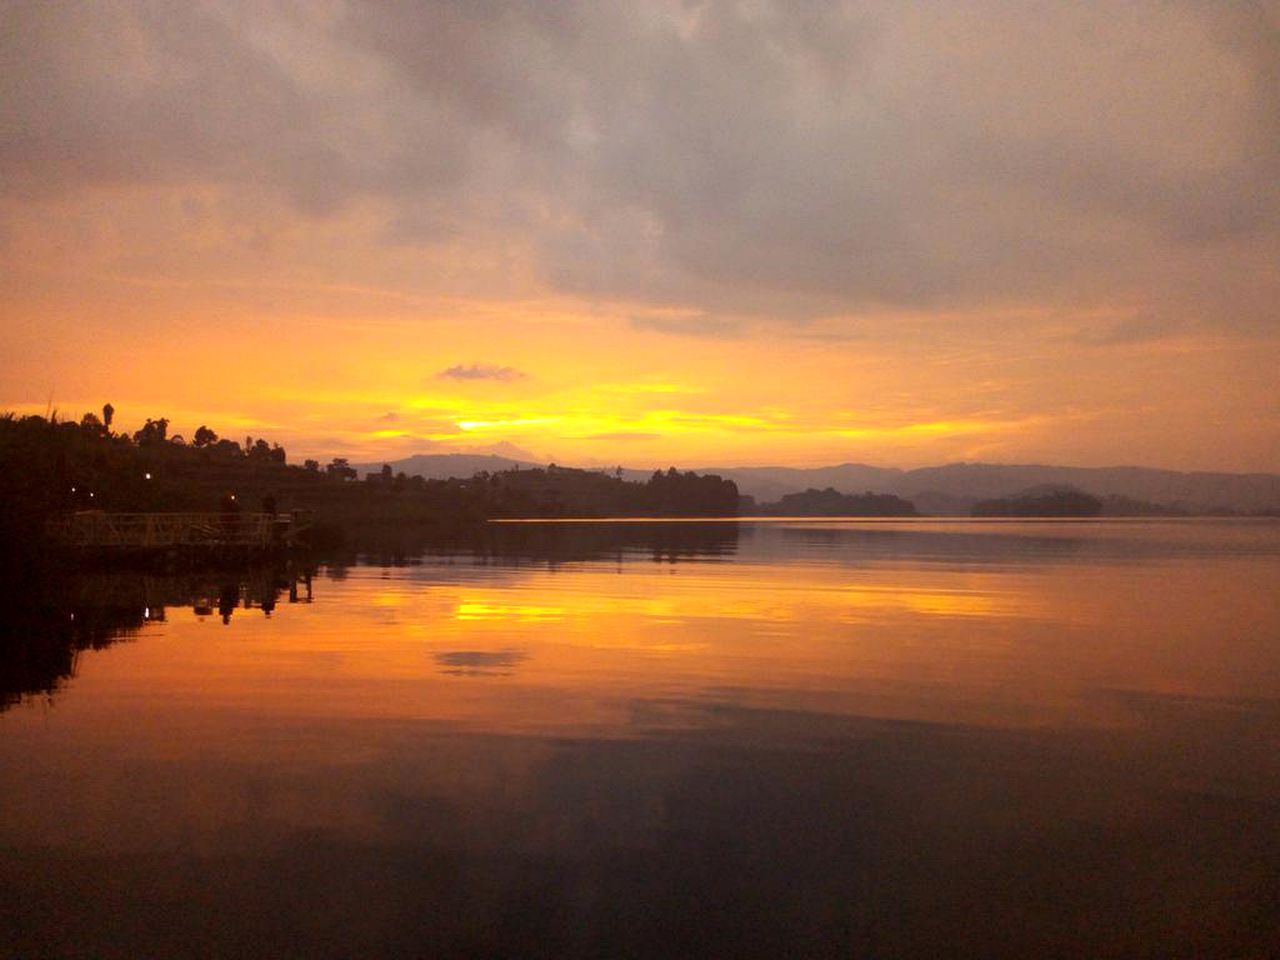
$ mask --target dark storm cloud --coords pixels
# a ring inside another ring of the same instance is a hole
[[[526,378],[527,374],[512,367],[476,363],[469,365],[456,365],[440,372],[435,376],[442,379],[467,380],[489,380],[507,382]]]
[[[541,274],[563,292],[693,306],[717,313],[805,316],[868,306],[974,305],[1032,299],[1095,303],[1162,286],[1166,305],[1223,323],[1272,319],[1280,173],[1280,22],[1275,3],[865,3],[436,3],[415,1],[309,5],[10,4],[5,11],[0,109],[0,190],[33,197],[100,183],[206,182],[277,193],[314,217],[366,199],[387,205],[386,243],[405,244],[487,233],[524,242]]]

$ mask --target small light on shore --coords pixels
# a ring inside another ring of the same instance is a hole
[[[144,474],[144,478],[148,481],[152,479],[152,476],[150,472],[148,472]]]

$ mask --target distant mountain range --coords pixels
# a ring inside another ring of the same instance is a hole
[[[820,468],[763,467],[698,467],[695,472],[718,474],[736,482],[741,493],[764,503],[812,488],[832,488],[848,495],[869,492],[892,494],[911,500],[921,513],[935,515],[966,515],[976,501],[1011,496],[1034,487],[1072,487],[1100,497],[1117,496],[1162,505],[1179,505],[1193,512],[1223,510],[1248,512],[1280,510],[1280,475],[1174,471],[1140,467],[1089,468],[1042,465],[1014,465],[963,463],[906,470],[848,463]],[[389,462],[393,471],[430,478],[469,477],[478,472],[524,469],[546,465],[497,455],[467,454],[424,454]],[[653,471],[628,469],[623,471],[625,479],[644,480]],[[382,467],[378,464],[354,464],[361,477]]]
[[[410,476],[421,476],[428,479],[468,478],[482,471],[495,472],[519,468],[526,469],[547,465],[539,463],[491,454],[467,453],[463,454],[420,454],[388,462],[394,473],[403,472]],[[350,464],[362,480],[369,473],[378,473],[384,464],[380,463]]]
[[[975,501],[1011,496],[1035,487],[1072,487],[1100,497],[1117,496],[1163,505],[1180,505],[1194,512],[1225,509],[1245,512],[1280,509],[1280,475],[1184,472],[1138,467],[1085,468],[1044,465],[1009,465],[974,463],[955,464],[906,470],[851,464],[809,469],[774,467],[710,469],[736,481],[740,490],[762,502],[811,487],[830,487],[850,494],[868,491],[893,494],[913,501],[920,512],[934,515],[967,514]]]

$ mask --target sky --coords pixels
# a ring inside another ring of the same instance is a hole
[[[533,2],[40,2],[0,0],[0,410],[74,417],[112,402],[118,430],[164,415],[188,439],[202,423],[229,437],[263,437],[302,457],[389,460],[415,453],[493,451],[564,463],[632,466],[863,463],[906,467],[965,460],[1280,472],[1280,2],[1148,0],[1117,2]]]

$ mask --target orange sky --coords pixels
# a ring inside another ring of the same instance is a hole
[[[838,4],[805,12],[790,4],[397,5],[218,3],[155,8],[126,2],[87,9],[19,4],[0,43],[0,408],[77,417],[110,399],[125,430],[163,414],[188,438],[202,422],[231,437],[266,436],[302,456],[390,459],[418,452],[519,447],[539,459],[642,467],[859,462],[908,466],[962,459],[1280,471],[1280,16],[1276,4],[1136,4],[1084,11],[1074,4]]]

